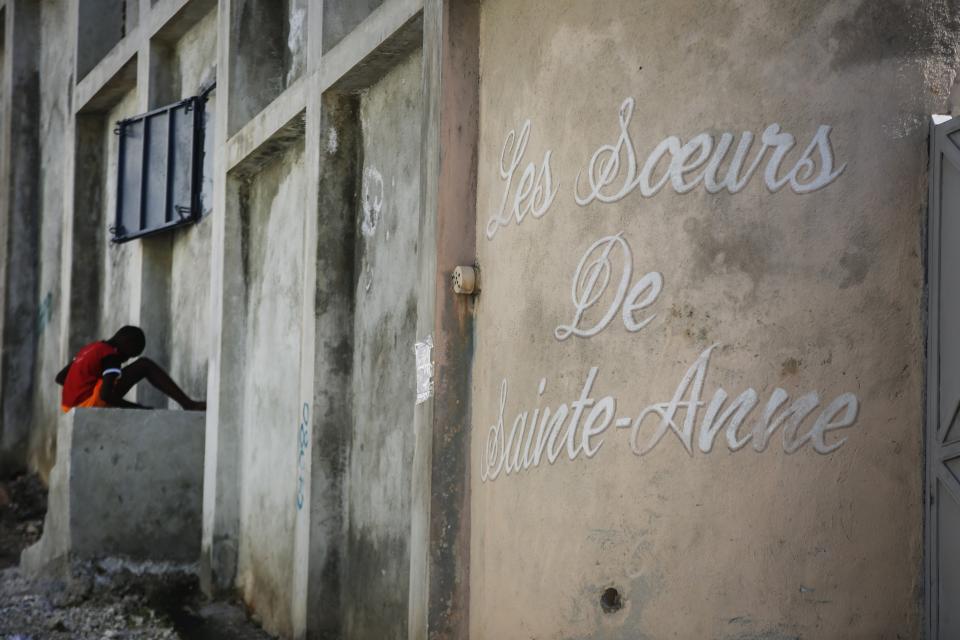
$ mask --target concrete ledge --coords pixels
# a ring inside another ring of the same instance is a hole
[[[74,93],[74,113],[86,113],[106,111],[120,100],[124,94],[136,87],[136,58],[138,51],[139,29],[135,29],[123,39],[90,71],[77,83]]]
[[[157,0],[146,16],[140,16],[140,24],[132,30],[82,78],[76,83],[74,109],[75,113],[86,113],[106,111],[137,85],[137,69],[136,58],[142,37],[149,39],[154,38],[163,42],[174,42],[195,24],[218,6],[216,0]]]
[[[201,412],[106,409],[79,409],[62,416],[58,426],[57,459],[51,474],[48,507],[42,538],[21,555],[21,569],[30,574],[64,572],[72,561],[108,557],[122,557],[137,560],[195,562],[200,554],[205,417]]]
[[[276,155],[305,135],[305,117],[307,98],[307,83],[302,76],[254,117],[227,141],[226,150],[227,171],[240,175],[253,174],[264,163],[264,159]]]
[[[217,0],[158,0],[152,7],[146,19],[147,31],[152,38],[164,42],[171,43],[175,42],[181,37],[194,25],[201,20],[211,11],[217,9]]]
[[[422,44],[423,0],[387,0],[320,59],[319,78],[321,90],[358,91],[373,84],[408,53]]]

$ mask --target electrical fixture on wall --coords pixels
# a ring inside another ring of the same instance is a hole
[[[457,294],[468,295],[473,295],[479,293],[480,289],[479,272],[478,268],[471,266],[458,266],[453,270],[451,278],[453,287],[453,291]]]

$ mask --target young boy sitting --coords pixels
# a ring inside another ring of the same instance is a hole
[[[56,382],[63,386],[61,408],[65,413],[76,407],[101,407],[148,408],[141,405],[124,400],[124,396],[135,385],[144,379],[187,410],[206,410],[206,402],[190,399],[162,368],[147,358],[140,358],[126,367],[122,366],[124,362],[141,354],[145,346],[145,335],[139,327],[124,326],[110,339],[92,343],[82,348],[68,365],[57,374]]]

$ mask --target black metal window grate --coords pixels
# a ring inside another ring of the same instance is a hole
[[[165,107],[121,121],[115,131],[119,136],[117,195],[115,223],[111,229],[114,242],[122,242],[197,222],[202,218],[201,184],[203,180],[206,93]]]

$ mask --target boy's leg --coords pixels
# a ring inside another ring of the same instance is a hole
[[[136,384],[145,379],[160,391],[175,401],[185,409],[198,410],[205,410],[205,403],[192,400],[184,392],[159,365],[147,358],[140,358],[131,364],[123,368],[122,373],[116,385],[117,397],[122,397]]]

